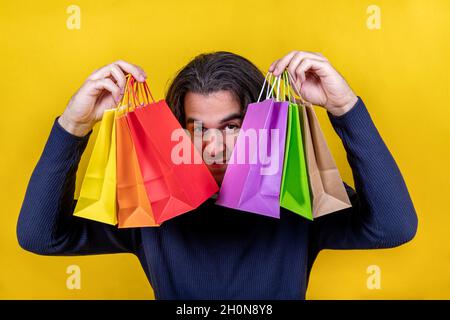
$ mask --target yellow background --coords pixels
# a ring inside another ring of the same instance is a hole
[[[357,94],[363,97],[377,126],[402,170],[419,216],[419,230],[413,242],[399,248],[369,251],[323,251],[314,266],[307,295],[309,299],[347,299],[450,298],[450,245],[449,241],[450,203],[449,173],[450,159],[450,107],[449,103],[450,47],[450,4],[449,0],[343,1],[241,1],[56,1],[0,1],[1,110],[0,125],[0,185],[1,221],[0,246],[0,299],[69,299],[120,298],[145,299],[154,298],[151,289],[136,257],[124,254],[83,257],[43,257],[19,249],[15,233],[16,222],[29,178],[42,150],[55,117],[60,114],[71,96],[94,69],[120,58],[141,65],[149,74],[149,82],[156,96],[163,98],[169,79],[197,53],[219,50],[227,50],[246,56],[264,71],[272,61],[295,49],[322,52],[346,78]],[[345,182],[353,182],[342,145],[332,129],[324,111],[320,108],[318,115]],[[81,267],[81,290],[67,290],[66,285],[66,267],[74,263]],[[66,26],[67,6],[77,4],[81,10],[81,30],[69,30]],[[381,30],[369,30],[366,25],[368,6],[373,4],[381,7]],[[381,290],[369,290],[366,286],[368,265],[378,265],[381,269]],[[84,156],[81,169],[87,164]]]

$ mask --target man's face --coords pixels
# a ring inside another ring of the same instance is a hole
[[[231,152],[234,146],[242,121],[242,116],[240,104],[231,92],[227,91],[219,91],[206,95],[190,92],[186,94],[184,102],[185,111],[186,127],[189,131],[192,138],[196,135],[203,134],[202,150],[203,158],[213,176],[219,185],[221,184]]]

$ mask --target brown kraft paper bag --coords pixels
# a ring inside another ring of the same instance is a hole
[[[312,106],[299,106],[301,110],[300,115],[303,128],[305,149],[312,198],[313,202],[313,219],[339,210],[352,207],[349,199],[341,177],[330,150],[329,149],[322,131],[319,122]]]

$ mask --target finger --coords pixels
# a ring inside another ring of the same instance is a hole
[[[315,60],[322,61],[326,62],[327,61],[325,57],[316,53],[304,52],[299,52],[293,56],[288,66],[287,67],[288,72],[293,76],[294,80],[297,81],[295,71],[300,64],[304,59],[310,59]]]
[[[308,101],[307,101],[303,98],[294,98],[297,104],[300,104],[308,107],[312,106],[312,103]]]
[[[270,66],[268,70],[269,72],[273,72],[277,63],[278,63],[279,59],[277,60],[275,60]]]
[[[293,59],[294,59],[299,62],[298,63],[302,60],[306,58],[314,59],[323,61],[327,61],[327,59],[321,55],[316,53],[304,51],[293,51],[278,61],[276,64],[273,72],[275,76],[279,75],[285,70],[287,66],[291,64]]]
[[[122,94],[124,91],[124,89],[126,85],[126,78],[123,72],[118,66],[114,65],[112,65],[111,68],[111,73],[112,77],[116,80],[116,82],[120,89]]]
[[[276,76],[280,75],[285,68],[289,63],[292,58],[298,51],[292,51],[290,52],[282,58],[276,61],[273,66],[272,71],[274,75],[275,76]]]
[[[140,67],[136,65],[131,64],[122,60],[117,60],[114,64],[118,65],[122,70],[132,75],[133,75],[134,78],[140,82],[144,82],[147,77],[147,76],[144,70]]]
[[[114,67],[119,69],[123,73],[131,74],[137,80],[141,82],[145,81],[146,75],[144,71],[138,66],[129,63],[122,60],[118,60],[118,61],[103,67],[92,73],[91,76],[87,79],[92,80],[97,80],[108,77],[112,75],[112,71]]]
[[[297,80],[299,79],[301,83],[305,81],[306,79],[306,72],[311,72],[316,75],[320,78],[322,78],[328,75],[329,75],[330,70],[330,66],[328,62],[312,59],[307,58],[302,60],[295,70],[294,74],[295,74]]]
[[[110,92],[116,102],[120,101],[121,92],[120,88],[110,79],[108,78],[104,78],[102,79],[94,80],[90,80],[87,84],[87,89],[90,93],[90,94],[98,96],[103,90]]]

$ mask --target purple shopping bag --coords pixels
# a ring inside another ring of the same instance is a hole
[[[280,218],[280,190],[283,166],[288,108],[288,102],[277,102],[270,98],[260,102],[249,104],[242,126],[228,164],[216,203],[223,206],[276,218]]]

